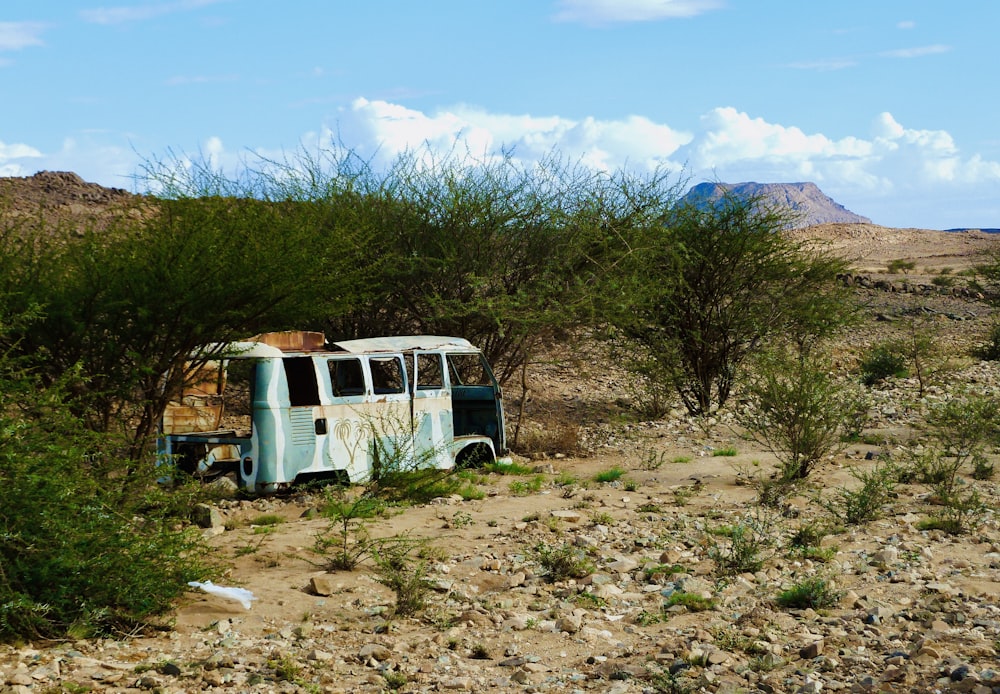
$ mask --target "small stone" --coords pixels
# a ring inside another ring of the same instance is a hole
[[[579,631],[582,625],[582,618],[577,615],[570,615],[556,619],[556,630],[562,632],[573,634]]]
[[[810,660],[819,656],[823,653],[825,644],[823,639],[819,639],[801,648],[799,654],[802,659]]]
[[[334,594],[337,590],[337,585],[333,577],[328,575],[315,576],[310,579],[309,589],[312,594],[324,597],[328,597]]]
[[[200,528],[215,528],[224,527],[224,521],[220,511],[213,506],[203,503],[198,503],[193,506],[191,512],[191,521]]]
[[[886,546],[874,554],[872,558],[874,563],[881,566],[887,566],[895,563],[898,559],[899,554],[898,549],[892,546]]]
[[[454,690],[471,691],[474,687],[474,680],[470,677],[456,677],[442,682],[441,683],[442,688],[449,690]]]
[[[947,594],[951,594],[955,589],[949,584],[941,582],[928,582],[924,588],[929,591]]]
[[[383,662],[389,660],[391,656],[391,652],[389,648],[380,644],[374,643],[368,643],[361,647],[358,654],[358,659],[365,663],[372,658],[378,661]]]
[[[607,568],[618,573],[628,573],[634,570],[638,567],[638,562],[633,559],[626,557],[624,557],[608,564]]]
[[[160,666],[159,671],[161,674],[173,677],[178,677],[181,675],[181,671],[180,667],[175,664],[176,663],[168,662]]]

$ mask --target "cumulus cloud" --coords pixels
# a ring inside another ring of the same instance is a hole
[[[949,132],[906,127],[889,113],[876,114],[868,132],[837,138],[754,117],[733,107],[717,107],[703,115],[695,132],[685,132],[637,115],[610,120],[495,114],[468,105],[427,113],[388,102],[359,99],[339,111],[336,126],[304,138],[308,147],[322,147],[334,138],[379,166],[387,164],[404,151],[423,153],[466,152],[481,160],[508,150],[524,162],[535,161],[554,151],[596,169],[669,170],[694,180],[779,182],[812,181],[843,204],[858,200],[858,212],[874,217],[881,209],[897,215],[900,208],[939,196],[946,190],[992,200],[1000,180],[1000,163],[975,155],[963,156]]]
[[[886,111],[875,117],[869,134],[834,139],[819,133],[805,133],[800,128],[767,122],[730,107],[715,108],[703,116],[700,129],[690,145],[677,153],[685,157],[693,174],[734,182],[749,180],[769,182],[803,180],[815,181],[829,193],[884,195],[924,192],[928,194],[953,183],[968,186],[995,186],[1000,180],[1000,163],[985,160],[979,156],[963,157],[950,134],[945,131],[907,128]]]
[[[0,22],[0,51],[13,51],[32,46],[43,46],[41,35],[46,28],[46,24],[35,22]]]
[[[28,172],[27,160],[42,158],[42,152],[28,145],[19,143],[7,144],[0,140],[0,176],[22,176],[34,173],[34,169]]]
[[[725,6],[723,0],[559,0],[554,19],[561,22],[578,22],[588,24],[603,24],[617,22],[641,22],[667,19],[692,17]]]
[[[537,160],[554,151],[592,167],[611,170],[631,164],[651,167],[672,165],[670,158],[681,146],[691,141],[691,135],[639,116],[630,116],[620,120],[575,120],[552,116],[497,114],[468,106],[460,106],[428,114],[384,101],[371,101],[361,98],[339,112],[337,119],[337,136],[350,146],[369,156],[375,155],[390,160],[403,152],[426,148],[431,151],[468,153],[482,159],[508,150],[521,160]]]

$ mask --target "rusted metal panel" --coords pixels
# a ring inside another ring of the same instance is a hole
[[[225,385],[225,371],[220,362],[211,361],[204,364],[198,369],[190,370],[185,387],[179,397],[169,403],[164,411],[162,429],[163,433],[172,434],[212,431],[220,428],[224,409],[224,401],[222,395]]]
[[[249,340],[253,342],[257,342],[275,347],[284,352],[312,352],[324,350],[326,346],[324,334],[320,332],[302,331],[285,331],[259,334]]]

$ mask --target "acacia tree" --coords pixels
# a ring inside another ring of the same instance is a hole
[[[367,185],[363,198],[363,223],[372,230],[370,253],[381,271],[370,273],[367,288],[354,294],[363,298],[349,313],[332,317],[327,333],[337,338],[414,332],[464,336],[481,347],[503,383],[525,365],[540,344],[592,319],[595,293],[601,288],[597,278],[609,253],[620,253],[616,233],[653,214],[661,215],[675,199],[675,189],[662,171],[640,178],[620,172],[609,175],[569,163],[554,154],[531,166],[518,161],[510,153],[485,161],[450,155],[436,159],[425,152],[403,153],[379,178],[378,185]]]
[[[357,270],[329,253],[330,245],[316,229],[322,228],[326,211],[322,205],[284,205],[249,199],[206,197],[147,201],[144,215],[123,218],[108,229],[86,229],[76,234],[54,234],[40,245],[8,285],[20,303],[41,306],[42,317],[16,338],[19,351],[46,356],[37,367],[48,384],[74,371],[78,376],[69,386],[75,396],[75,409],[92,430],[128,432],[130,459],[144,455],[163,408],[184,380],[183,362],[198,346],[242,338],[263,331],[319,323],[324,311],[336,309],[320,303],[320,288],[330,292],[332,283],[348,283]],[[210,350],[201,355],[202,361],[218,356]]]
[[[642,249],[631,253],[614,290],[609,319],[621,332],[645,349],[655,367],[655,374],[672,385],[690,414],[702,415],[727,401],[743,362],[776,330],[796,335],[805,347],[811,334],[826,334],[843,320],[843,304],[833,290],[835,275],[843,269],[843,262],[820,251],[812,251],[781,233],[793,219],[790,214],[758,197],[739,197],[729,194],[708,207],[681,205],[671,212],[661,228],[649,229],[634,245]]]

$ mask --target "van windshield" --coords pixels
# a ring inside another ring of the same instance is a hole
[[[448,370],[452,385],[483,386],[492,385],[492,378],[481,354],[452,354],[447,355]]]

